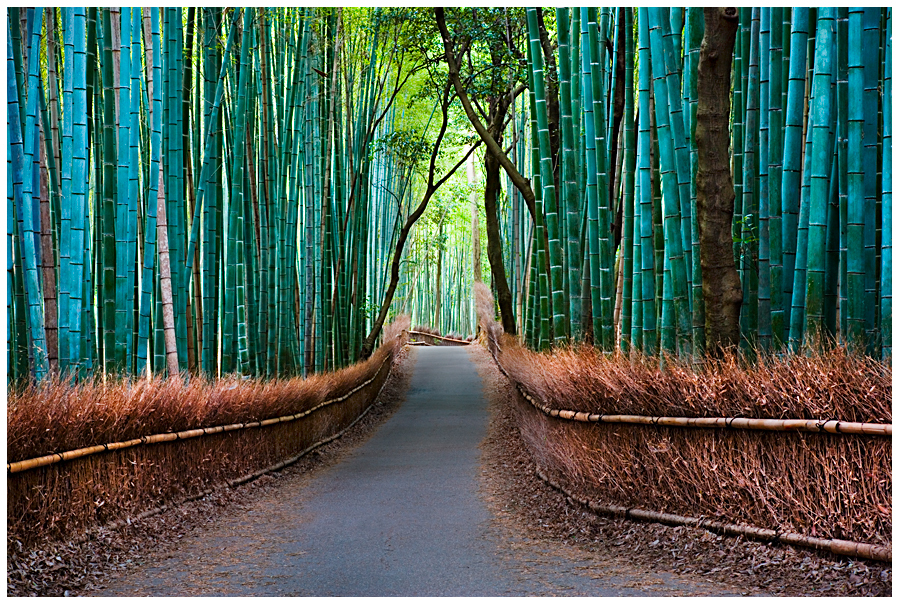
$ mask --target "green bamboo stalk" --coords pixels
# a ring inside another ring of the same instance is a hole
[[[655,110],[658,137],[659,141],[660,173],[663,191],[665,243],[672,274],[671,279],[675,319],[679,344],[672,343],[673,350],[685,351],[685,340],[691,336],[691,319],[687,296],[687,283],[685,261],[682,249],[682,245],[679,197],[674,149],[667,106],[668,95],[663,77],[665,73],[663,56],[661,52],[654,53],[650,46],[650,59],[653,65]],[[649,10],[641,8],[639,12],[639,31],[641,36],[647,36],[640,46],[649,46],[652,41],[649,20]]]
[[[540,166],[543,191],[542,198],[545,204],[549,250],[553,336],[555,344],[562,344],[569,336],[569,327],[565,322],[566,294],[563,289],[562,247],[560,239],[558,216],[547,120],[546,97],[546,88],[544,82],[543,56],[540,43],[536,11],[532,9],[526,9],[529,33],[529,43],[531,47],[531,64],[532,68],[538,131],[538,141],[540,152]]]
[[[570,42],[569,36],[571,27],[568,8],[556,8],[556,14],[558,27],[559,47],[560,106],[561,114],[562,147],[561,154],[563,181],[560,207],[566,208],[567,251],[566,258],[568,282],[569,316],[569,333],[574,341],[581,341],[581,252],[579,248],[580,222],[576,161],[575,136],[573,122],[573,111],[571,73]]]
[[[649,36],[639,32],[638,48],[639,52],[638,115],[639,119],[638,164],[638,190],[640,202],[640,234],[641,262],[642,340],[644,354],[655,355],[657,351],[658,334],[657,327],[655,261],[653,234],[653,214],[651,162],[651,135],[650,84],[651,80]]]
[[[695,356],[702,354],[705,343],[705,306],[702,288],[702,275],[700,261],[699,225],[697,218],[697,187],[696,178],[698,163],[698,154],[695,134],[698,96],[697,87],[697,67],[699,63],[700,48],[704,32],[704,15],[701,7],[689,7],[687,11],[687,19],[685,27],[685,40],[688,54],[686,54],[683,80],[686,93],[686,106],[689,110],[685,112],[686,135],[689,141],[690,159],[690,173],[691,253],[692,323],[692,330]]]
[[[809,213],[808,251],[807,260],[806,300],[807,336],[813,336],[818,332],[824,335],[825,331],[824,311],[827,220],[830,180],[834,147],[834,126],[835,114],[832,93],[832,81],[835,76],[835,59],[833,49],[836,25],[836,9],[823,8],[819,10],[816,39],[815,70],[812,95],[814,100],[810,105],[810,129],[812,133],[812,147]]]
[[[791,301],[791,323],[794,312],[793,297],[794,272],[798,247],[798,215],[800,195],[800,184],[803,155],[803,145],[804,91],[806,76],[808,25],[809,21],[809,8],[794,8],[791,17],[790,58],[788,87],[786,91],[784,141],[782,160],[782,195],[781,199],[782,219],[783,281],[784,302]]]
[[[882,207],[881,290],[881,351],[882,359],[890,359],[892,354],[892,187],[892,30],[892,7],[887,7],[886,38],[883,81],[884,103],[882,145],[883,152],[882,175]]]
[[[588,8],[581,8],[582,66],[582,96],[583,100],[586,179],[586,206],[587,224],[586,245],[589,271],[590,294],[593,324],[593,341],[595,345],[602,345],[601,286],[600,282],[601,264],[600,258],[599,205],[600,190],[597,179],[598,172],[596,146],[596,126],[592,65],[594,61],[594,47],[589,38],[589,31],[593,18]]]

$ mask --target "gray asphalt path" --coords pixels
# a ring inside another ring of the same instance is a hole
[[[599,569],[595,564],[499,528],[479,493],[479,445],[487,431],[488,413],[480,379],[464,347],[419,348],[412,357],[415,367],[405,403],[371,438],[338,463],[311,478],[288,478],[278,489],[266,494],[239,515],[226,515],[212,527],[188,537],[171,552],[111,583],[101,595],[368,596],[664,595],[696,593],[671,577],[638,578],[622,569]]]

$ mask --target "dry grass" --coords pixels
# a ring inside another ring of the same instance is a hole
[[[385,329],[385,343],[368,360],[333,373],[272,381],[227,379],[214,382],[200,379],[93,380],[75,386],[51,380],[8,395],[8,461],[14,461],[89,446],[161,433],[266,419],[305,411],[326,400],[342,396],[377,373],[376,380],[347,399],[295,422],[122,450],[80,459],[7,476],[7,549],[17,541],[25,545],[46,537],[62,538],[200,491],[212,486],[277,463],[347,426],[371,403],[389,373],[392,359],[403,343],[399,336],[408,328],[408,318]]]
[[[662,370],[658,359],[635,354],[607,356],[588,346],[559,349],[551,353],[536,353],[516,345],[512,338],[501,337],[501,362],[511,377],[544,402],[566,402],[561,408],[594,413],[660,416],[834,419],[849,422],[891,423],[891,365],[866,357],[853,355],[844,348],[835,347],[809,355],[758,355],[752,363],[746,356],[733,355],[721,360],[707,360],[698,369],[679,359],[667,359]]]
[[[823,537],[891,545],[892,442],[882,437],[571,422],[545,416],[516,392],[519,428],[532,456],[554,479],[594,501],[689,516],[703,516],[723,521]],[[512,380],[549,407],[594,413],[657,416],[835,419],[850,422],[891,423],[891,364],[854,354],[841,347],[821,348],[811,355],[732,357],[695,366],[667,358],[661,370],[659,359],[633,355],[606,356],[589,347],[562,348],[546,354],[528,351],[488,320],[482,327],[495,337],[497,358]]]

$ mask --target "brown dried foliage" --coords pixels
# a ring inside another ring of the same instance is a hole
[[[812,354],[783,356],[758,354],[753,359],[740,355],[731,355],[719,360],[706,360],[696,369],[687,361],[666,357],[662,370],[659,358],[639,355],[605,355],[588,346],[557,349],[551,353],[536,353],[516,345],[512,338],[502,338],[500,361],[511,377],[539,399],[560,408],[595,413],[657,416],[834,419],[849,422],[891,423],[891,365],[867,357],[854,355],[842,347],[823,348]]]
[[[549,474],[578,493],[598,502],[690,516],[699,516],[822,537],[890,545],[892,501],[891,440],[884,437],[573,422],[545,416],[516,392],[519,426],[533,458]],[[519,346],[515,339],[498,333],[495,321],[482,322],[495,339],[491,346],[510,379],[524,387],[528,393],[550,407],[594,413],[657,416],[834,419],[851,422],[891,423],[891,364],[854,354],[841,347],[821,348],[810,354],[786,356],[732,356],[692,366],[684,361],[623,355],[606,356],[590,347],[570,347],[539,354]]]
[[[8,408],[8,461],[12,461],[99,444],[126,440],[146,435],[260,420],[303,412],[327,400],[342,396],[377,373],[376,379],[346,400],[324,408],[297,421],[179,441],[137,447],[82,458],[7,476],[7,551],[18,542],[26,546],[40,539],[70,537],[80,532],[182,498],[285,460],[349,425],[372,403],[391,369],[391,359],[403,344],[401,336],[409,321],[387,328],[384,343],[368,360],[332,373],[271,381],[226,379],[215,382],[201,379],[93,380],[74,386],[54,380],[10,394]]]

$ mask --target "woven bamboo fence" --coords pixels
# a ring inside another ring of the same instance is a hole
[[[600,413],[563,409],[532,394],[524,367],[513,375],[503,366],[504,348],[518,346],[501,336],[497,325],[488,325],[485,342],[499,368],[515,387],[516,415],[521,433],[543,480],[599,514],[677,525],[702,527],[715,532],[821,550],[841,555],[891,562],[891,423],[845,422],[832,419],[782,419],[729,417],[707,418]]]
[[[345,392],[325,393],[326,399],[298,413],[244,423],[236,423],[147,436],[76,449],[9,463],[7,489],[7,550],[27,548],[43,540],[75,539],[98,527],[112,527],[159,512],[179,503],[200,498],[226,486],[234,486],[291,464],[307,453],[338,437],[368,411],[389,376],[397,347],[387,345],[374,355],[374,367],[354,386]]]

